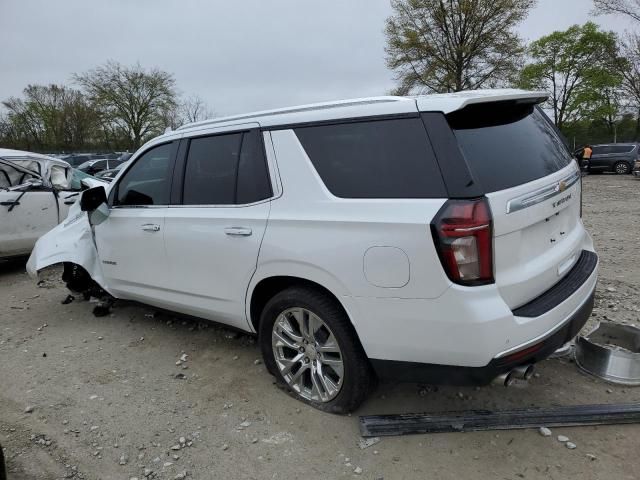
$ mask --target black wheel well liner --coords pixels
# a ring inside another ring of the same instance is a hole
[[[335,294],[319,283],[304,278],[292,276],[274,276],[263,279],[255,286],[251,295],[250,306],[250,320],[252,325],[256,332],[259,331],[260,316],[265,306],[270,299],[279,292],[285,289],[293,286],[310,288],[321,292],[333,298],[345,314],[353,327],[353,325],[345,308]]]

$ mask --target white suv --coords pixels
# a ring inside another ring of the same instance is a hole
[[[592,311],[598,259],[581,220],[581,176],[560,135],[538,105],[546,95],[512,89],[416,97],[384,97],[306,106],[198,122],[156,138],[141,148],[108,188],[89,189],[64,223],[40,239],[27,265],[31,274],[53,263],[65,263],[65,280],[76,290],[99,287],[113,296],[221,322],[257,334],[267,368],[300,399],[328,412],[348,412],[360,405],[377,378],[430,383],[482,384],[543,359],[578,333]]]

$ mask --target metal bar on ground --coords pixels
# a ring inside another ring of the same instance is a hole
[[[439,413],[435,414],[401,414],[360,416],[360,430],[363,437],[370,437],[430,433],[462,432],[535,428],[542,427],[564,427],[594,425],[640,423],[640,404],[599,404],[594,405],[582,405],[547,407],[492,411],[486,410],[475,410]]]

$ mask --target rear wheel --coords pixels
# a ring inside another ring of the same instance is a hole
[[[620,174],[628,174],[631,170],[630,166],[628,163],[624,162],[619,162],[614,165],[614,169],[615,173]]]
[[[366,397],[375,381],[367,358],[345,313],[336,300],[327,294],[309,288],[291,287],[277,294],[266,305],[261,316],[259,336],[264,362],[268,369],[295,397],[321,410],[333,413],[347,413],[357,408]]]

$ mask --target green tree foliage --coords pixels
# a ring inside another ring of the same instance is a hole
[[[413,91],[424,92],[447,92],[495,86],[509,82],[520,65],[523,52],[522,42],[514,31],[515,26],[524,19],[536,0],[392,0],[394,15],[387,20],[385,31],[387,39],[387,65],[396,72],[399,85],[396,93],[405,94]]]
[[[74,79],[84,90],[100,113],[102,121],[110,130],[124,135],[130,139],[132,148],[137,149],[145,139],[159,134],[168,126],[166,122],[171,112],[177,108],[177,95],[175,89],[175,80],[171,74],[157,69],[146,70],[138,64],[131,67],[124,66],[116,62],[109,62],[85,73],[74,75]]]
[[[565,123],[575,121],[590,116],[612,117],[617,115],[619,104],[611,101],[620,87],[621,79],[615,66],[621,61],[617,54],[617,39],[615,33],[602,31],[592,21],[581,26],[575,25],[564,31],[557,31],[542,37],[531,44],[528,50],[530,61],[521,72],[519,84],[524,88],[545,90],[551,93],[548,106],[552,111],[555,123],[561,129]]]
[[[85,96],[77,90],[64,86],[51,84],[47,86],[39,85],[28,85],[23,92],[24,98],[11,97],[1,103],[7,112],[0,121],[0,132],[6,143],[16,148],[58,151],[67,151],[76,149],[95,139],[97,133],[98,119],[97,112]]]

